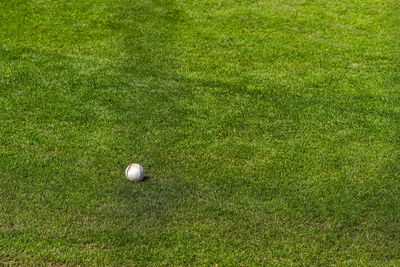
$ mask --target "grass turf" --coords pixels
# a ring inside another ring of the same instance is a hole
[[[163,1],[103,0],[83,1],[13,0],[0,3],[0,210],[0,263],[32,265],[36,264],[179,265],[257,265],[266,264],[289,265],[398,265],[400,250],[399,218],[400,210],[400,55],[400,5],[396,0],[314,1],[270,0],[250,1]],[[149,179],[139,184],[127,183],[123,170],[132,161],[142,163]]]

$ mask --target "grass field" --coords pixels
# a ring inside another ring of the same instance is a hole
[[[195,265],[372,265],[400,265],[400,3],[396,0],[225,0],[164,0],[9,0],[0,3],[0,264],[33,265]],[[145,182],[130,184],[124,177],[125,167],[133,161],[144,165],[147,176]]]

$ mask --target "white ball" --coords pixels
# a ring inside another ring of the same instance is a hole
[[[144,170],[142,166],[136,163],[132,163],[126,168],[125,175],[128,180],[134,182],[138,182],[142,180],[144,176]]]

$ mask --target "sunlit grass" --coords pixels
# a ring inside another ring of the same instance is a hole
[[[0,5],[0,263],[94,265],[259,265],[266,264],[289,265],[397,265],[400,251],[399,219],[400,209],[400,110],[399,45],[400,5],[395,1],[211,1],[132,1],[128,0],[64,1],[33,1],[2,1]],[[143,164],[147,177],[146,182],[131,184],[124,177],[124,169],[132,162]]]

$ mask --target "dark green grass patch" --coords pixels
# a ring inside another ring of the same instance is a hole
[[[31,1],[2,1],[0,8],[0,263],[31,265],[140,265],[395,265],[399,264],[400,165],[399,4],[395,1],[210,1],[137,1],[123,0],[69,1]],[[132,162],[142,163],[148,177],[143,183],[131,184],[124,177],[125,167]]]

